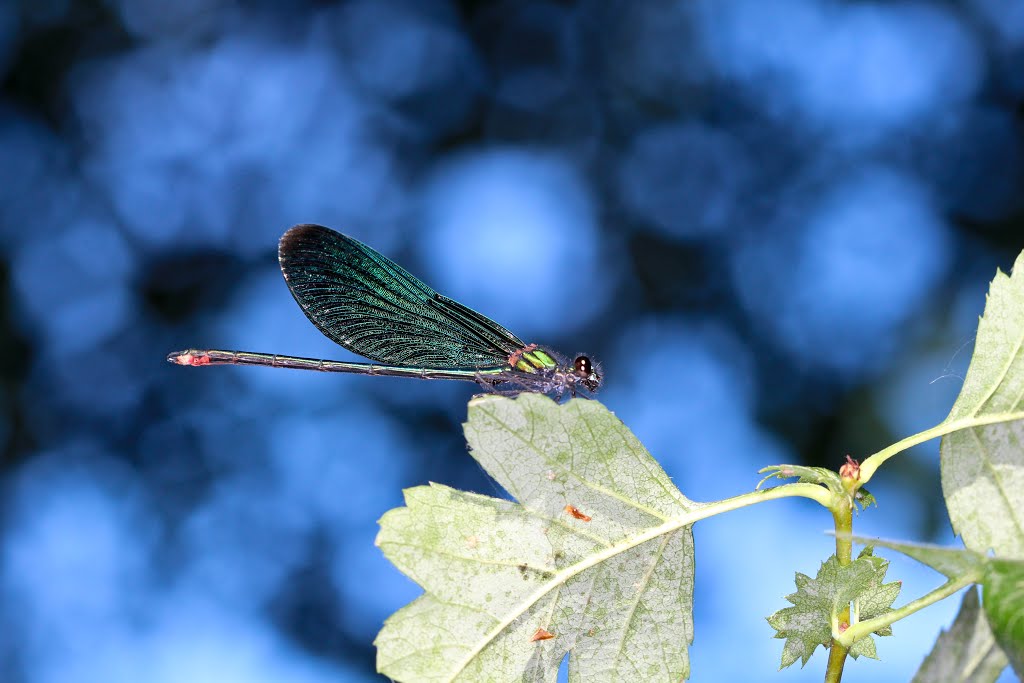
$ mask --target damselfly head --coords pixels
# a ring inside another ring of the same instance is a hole
[[[574,373],[577,377],[579,382],[591,392],[595,392],[600,386],[602,378],[595,365],[590,358],[584,355],[580,355],[575,358],[574,363]]]

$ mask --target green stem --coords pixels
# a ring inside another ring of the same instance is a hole
[[[841,643],[848,649],[856,641],[903,618],[917,611],[949,596],[967,586],[977,582],[980,577],[976,573],[972,572],[956,579],[951,579],[935,590],[897,609],[891,611],[881,616],[852,625],[841,634],[834,634],[834,642]]]
[[[941,423],[931,428],[905,438],[867,457],[860,465],[860,485],[867,483],[881,464],[893,456],[907,449],[925,442],[963,429],[1018,420],[1024,420],[1024,412],[1013,412],[1009,413],[999,413],[958,419]]]
[[[790,483],[766,489],[758,490],[722,500],[709,503],[700,503],[699,508],[683,516],[694,521],[745,507],[765,501],[779,499],[787,497],[805,497],[816,501],[824,507],[831,509],[832,503],[832,494],[825,488],[817,484],[799,483]]]
[[[838,509],[832,509],[834,522],[836,538],[836,554],[841,566],[849,565],[852,561],[852,508],[848,505],[843,505]]]
[[[849,565],[852,561],[852,507],[849,503],[840,502],[831,506],[836,534],[836,554],[838,561],[841,566]],[[829,654],[825,677],[825,683],[840,683],[845,663],[849,649],[849,645],[840,643],[837,639],[833,639]],[[838,621],[843,624],[850,624],[850,609],[848,605],[838,616]],[[848,482],[844,481],[844,487]]]

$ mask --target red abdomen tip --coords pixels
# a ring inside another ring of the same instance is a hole
[[[211,362],[209,355],[203,354],[199,355],[195,355],[189,352],[184,352],[172,357],[172,361],[180,365],[193,366],[201,366],[210,364]]]

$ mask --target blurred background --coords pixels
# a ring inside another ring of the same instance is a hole
[[[401,488],[433,481],[501,496],[467,454],[461,430],[472,385],[244,368],[184,369],[164,362],[168,351],[201,346],[351,359],[306,321],[278,272],[275,241],[292,223],[319,222],[364,240],[450,296],[487,314],[528,340],[602,360],[607,381],[600,398],[631,427],[690,498],[709,501],[751,490],[768,463],[838,465],[942,420],[959,391],[989,280],[1024,248],[1024,1],[1016,0],[877,2],[722,0],[443,1],[8,0],[0,5],[0,676],[4,683],[338,682],[375,680],[372,641],[384,618],[419,593],[373,546],[377,518],[402,502]],[[763,618],[786,604],[796,570],[813,575],[832,550],[827,516],[809,501],[785,500],[713,519],[697,526],[696,640],[691,651],[694,680],[820,681],[826,660],[820,649],[808,668],[775,673],[782,647]],[[880,505],[855,520],[859,533],[954,544],[941,498],[935,442],[889,461],[870,486]],[[850,662],[845,681],[907,681],[958,606],[958,598],[920,612],[878,643],[882,662]],[[941,576],[895,557],[889,576],[905,581],[901,604],[941,584]]]

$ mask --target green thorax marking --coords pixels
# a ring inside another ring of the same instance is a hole
[[[523,353],[515,366],[520,371],[531,373],[535,373],[539,370],[554,368],[558,365],[555,360],[548,354],[540,349],[535,349]]]

